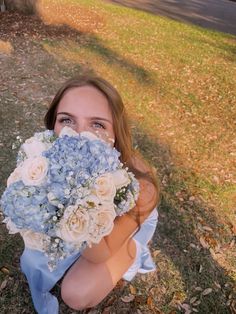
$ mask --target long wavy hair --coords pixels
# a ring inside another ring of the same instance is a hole
[[[158,190],[158,186],[155,174],[151,169],[151,167],[148,167],[149,171],[144,172],[137,168],[134,161],[135,157],[139,159],[143,160],[140,154],[135,151],[132,146],[131,134],[126,111],[121,97],[116,89],[108,82],[104,79],[100,77],[92,75],[83,75],[71,79],[65,82],[56,94],[50,105],[48,110],[45,116],[44,120],[46,128],[51,130],[55,128],[54,127],[56,121],[57,109],[60,102],[64,95],[69,89],[76,88],[84,86],[90,86],[94,87],[105,95],[108,101],[109,106],[112,114],[113,120],[113,125],[115,137],[115,141],[114,145],[117,150],[121,153],[121,161],[134,173],[137,178],[144,178],[154,184],[154,185]],[[136,220],[140,222],[140,217],[136,215]]]

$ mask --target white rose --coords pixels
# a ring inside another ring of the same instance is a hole
[[[113,178],[114,182],[115,185],[118,190],[120,188],[126,186],[131,182],[128,174],[126,170],[122,169],[118,170],[112,173]]]
[[[76,206],[68,206],[65,211],[62,219],[61,220],[59,224],[59,228],[57,231],[57,235],[62,239],[65,241],[70,242],[82,242],[87,240],[88,236],[89,215],[86,211]]]
[[[103,237],[109,234],[112,230],[114,226],[114,220],[116,216],[116,215],[113,204],[106,203],[101,206],[100,205],[98,210],[94,210],[90,212],[90,235],[89,240],[93,243],[99,243],[102,238]]]
[[[12,221],[9,217],[5,218],[3,221],[6,225],[6,226],[9,232],[9,234],[14,234],[19,232],[23,229],[18,229],[17,227]]]
[[[104,202],[113,202],[116,192],[116,188],[114,183],[112,174],[110,173],[106,173],[97,178],[95,182],[95,192],[99,199]]]
[[[42,251],[44,250],[44,241],[46,241],[50,238],[44,234],[40,233],[34,232],[31,230],[24,230],[20,232],[20,233],[23,238],[25,245],[27,248],[35,250]]]
[[[83,199],[83,204],[82,202],[83,206],[87,207],[85,208],[89,207],[94,207],[92,208],[99,206],[99,205],[101,202],[99,198],[95,195],[93,194],[91,194],[87,196]]]
[[[88,131],[84,131],[80,133],[80,135],[85,137],[90,140],[96,140],[101,139],[93,133],[92,133]]]
[[[27,158],[31,158],[39,156],[41,156],[43,152],[49,148],[49,146],[35,138],[36,137],[32,137],[28,139],[27,139],[23,145],[22,146],[23,149],[26,154]]]
[[[74,130],[71,128],[67,126],[66,126],[60,131],[59,136],[60,137],[62,137],[66,135],[71,136],[78,136],[78,133]]]
[[[41,156],[34,158],[29,158],[24,161],[21,167],[21,170],[22,180],[25,185],[30,185],[37,186],[42,184],[46,177],[48,168],[48,162],[46,158]]]
[[[10,175],[8,179],[7,180],[7,187],[9,187],[9,185],[18,181],[21,180],[21,167],[17,167]]]

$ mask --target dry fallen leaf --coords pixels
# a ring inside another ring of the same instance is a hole
[[[209,249],[209,250],[213,259],[216,260],[217,258],[217,256],[212,248]]]
[[[208,288],[206,289],[202,292],[202,296],[203,294],[204,296],[210,294],[212,292],[212,288]]]
[[[1,283],[0,287],[0,291],[1,291],[6,287],[8,280],[6,279]]]
[[[147,299],[147,304],[150,309],[154,309],[155,305],[154,306],[154,302],[152,298],[152,297],[149,296]]]
[[[134,287],[134,286],[130,284],[129,286],[130,292],[132,295],[135,295],[137,291],[136,292],[136,287]]]
[[[203,226],[202,229],[204,229],[206,231],[213,232],[213,229],[207,226]]]
[[[7,268],[3,266],[0,270],[1,272],[7,275],[9,275],[10,272],[9,272],[8,268]]]
[[[134,295],[130,294],[129,295],[122,297],[121,296],[121,300],[125,303],[128,303],[133,301],[135,297]]]
[[[230,246],[229,244],[230,248],[234,248],[233,247],[235,244],[235,239],[233,239],[230,244]]]
[[[203,248],[209,248],[209,245],[208,244],[203,237],[199,237],[201,238],[199,240]]]
[[[110,309],[111,311],[111,306],[107,307],[102,311],[102,314],[110,314],[111,313]]]
[[[161,250],[155,250],[153,253],[154,258],[155,257],[161,253]]]
[[[113,304],[115,302],[116,298],[115,296],[111,296],[106,303],[107,306],[109,306]]]
[[[190,300],[190,304],[194,303],[197,299],[197,297],[192,297]]]
[[[185,310],[185,314],[190,314],[191,312],[191,308],[189,304],[183,303],[185,304],[181,304],[181,308]]]
[[[220,289],[221,289],[221,285],[217,282],[215,281],[214,283],[217,288]]]
[[[193,306],[197,306],[202,302],[199,300],[194,303],[193,302]]]

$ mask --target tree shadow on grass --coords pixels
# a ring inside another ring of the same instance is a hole
[[[47,25],[41,20],[39,16],[28,16],[17,13],[8,13],[8,12],[1,15],[1,22],[4,27],[0,31],[1,40],[7,39],[8,41],[10,36],[10,41],[14,47],[16,47],[15,42],[21,40],[22,47],[24,47],[24,40],[30,45],[29,41],[35,42],[35,41],[40,39],[54,42],[61,40],[61,41],[71,39],[79,48],[83,47],[101,58],[105,64],[116,66],[126,72],[131,74],[139,83],[146,84],[155,84],[149,72],[142,67],[136,64],[131,60],[129,60],[108,47],[95,35],[79,31],[66,25]],[[15,53],[17,53],[16,49]]]
[[[159,223],[152,243],[153,247],[160,250],[169,260],[179,272],[184,285],[187,296],[185,303],[190,304],[190,298],[195,297],[202,302],[195,308],[201,313],[231,313],[230,308],[226,304],[228,296],[233,291],[234,283],[233,279],[227,275],[227,272],[212,256],[209,249],[217,250],[217,245],[221,244],[230,243],[234,236],[224,225],[225,220],[219,221],[215,213],[215,209],[200,198],[196,196],[194,198],[190,191],[186,185],[185,178],[195,176],[191,170],[178,167],[173,163],[171,149],[165,143],[161,143],[158,139],[148,137],[142,130],[136,127],[134,136],[136,145],[140,148],[145,157],[155,166],[162,182],[162,196],[159,208]],[[157,265],[157,285],[165,280],[165,274],[158,270],[158,255],[156,259]],[[204,297],[201,293],[205,288],[212,288],[212,293]],[[164,304],[168,304],[174,296],[166,293],[166,300],[164,295]],[[205,243],[208,247],[203,247],[200,238],[207,239]],[[202,291],[196,290],[196,288],[202,287]],[[171,283],[171,279],[169,289],[172,290]]]

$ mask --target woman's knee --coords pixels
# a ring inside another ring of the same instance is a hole
[[[61,295],[62,299],[66,305],[73,309],[77,310],[81,310],[92,307],[96,306],[97,304],[93,299],[93,292],[91,286],[87,285],[83,286],[75,285],[72,280],[66,280],[64,279],[61,286]]]

